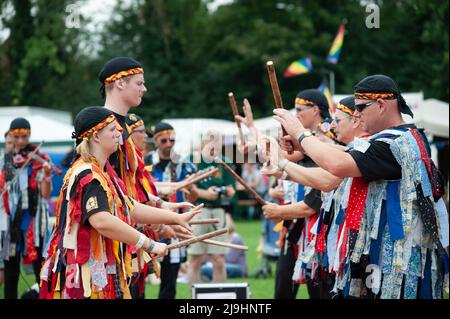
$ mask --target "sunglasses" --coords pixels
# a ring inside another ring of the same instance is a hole
[[[355,104],[355,109],[359,112],[361,113],[363,110],[375,103],[377,102],[375,101],[370,101],[368,102],[359,104]]]
[[[171,143],[175,143],[175,139],[170,139],[164,138],[159,141],[163,144],[169,143],[168,142],[170,141]]]

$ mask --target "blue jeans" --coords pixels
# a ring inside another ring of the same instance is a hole
[[[240,266],[236,264],[226,263],[225,264],[226,271],[227,275],[227,278],[242,278],[242,271]],[[205,277],[212,281],[213,273],[213,266],[211,262],[207,262],[201,266],[200,273],[202,277]]]

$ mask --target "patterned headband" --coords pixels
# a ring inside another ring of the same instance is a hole
[[[318,104],[313,102],[312,101],[300,98],[297,97],[295,100],[295,104],[312,106]]]
[[[32,130],[24,128],[19,128],[17,129],[11,130],[10,129],[9,134],[13,135],[26,134],[30,134]]]
[[[159,136],[163,134],[170,134],[174,132],[174,130],[170,129],[166,129],[168,130],[164,130],[159,132],[154,135],[153,139],[155,139]]]
[[[132,131],[136,128],[142,125],[144,125],[144,121],[142,120],[140,120],[138,121],[133,124],[128,126],[130,131]]]
[[[336,107],[339,110],[351,116],[353,116],[354,111],[352,110],[348,107],[340,103],[338,103]]]
[[[91,135],[93,132],[98,131],[102,129],[117,119],[115,117],[113,114],[111,115],[101,122],[97,124],[97,125],[86,131],[81,134],[81,135],[77,138],[82,139]]]
[[[356,92],[354,93],[355,99],[366,100],[371,100],[384,99],[389,100],[396,99],[396,97],[394,93],[358,93]]]
[[[144,72],[143,68],[135,68],[119,72],[110,76],[104,80],[104,84],[109,84],[121,78],[132,75],[139,74],[143,74]]]

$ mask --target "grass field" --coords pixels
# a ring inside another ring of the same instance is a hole
[[[247,255],[248,268],[250,278],[229,280],[226,282],[248,282],[250,289],[252,299],[272,299],[274,294],[274,282],[275,264],[272,264],[272,275],[266,278],[254,278],[255,270],[260,267],[260,258],[258,257],[257,250],[259,240],[261,236],[262,222],[258,221],[236,221],[235,224],[237,232],[241,235],[244,242],[249,248]],[[25,280],[31,285],[34,283],[34,276],[26,274],[22,267],[22,275],[19,284],[19,297],[28,287]],[[188,284],[177,284],[177,299],[191,299],[191,293]],[[156,299],[159,291],[159,286],[153,285],[146,285],[146,298],[151,299]],[[299,299],[308,299],[308,294],[305,285],[302,285],[299,290],[297,297]],[[3,286],[0,290],[0,299],[3,299]],[[445,299],[449,298],[446,293]]]
[[[252,299],[273,299],[274,293],[274,282],[275,264],[271,264],[272,270],[272,275],[266,278],[254,278],[254,274],[257,268],[260,268],[261,261],[257,253],[257,249],[262,230],[262,221],[236,221],[235,224],[236,230],[241,236],[244,242],[249,248],[247,255],[248,269],[250,278],[227,280],[227,282],[247,282],[249,285]],[[177,299],[191,299],[191,293],[188,284],[177,284]],[[159,286],[146,285],[146,297],[152,299],[157,298]],[[308,298],[308,294],[306,290],[306,286],[301,285],[297,298],[303,299]]]
[[[257,248],[261,235],[262,225],[262,221],[235,221],[236,230],[242,237],[244,242],[249,248],[247,255],[248,268],[250,278],[229,280],[226,282],[248,282],[250,289],[252,298],[259,299],[269,299],[273,298],[274,292],[274,280],[275,264],[272,264],[272,275],[266,278],[253,278],[255,271],[260,265],[260,259],[257,254]],[[28,289],[26,281],[31,285],[34,283],[34,276],[25,272],[24,268],[22,268],[22,274],[19,283],[19,296]],[[188,284],[177,284],[177,299],[191,299],[191,293]],[[159,286],[153,285],[146,285],[146,297],[150,299],[156,299],[159,291]],[[298,298],[307,298],[308,296],[306,289],[307,288],[302,286],[299,291]],[[3,286],[0,290],[0,300],[4,297]]]

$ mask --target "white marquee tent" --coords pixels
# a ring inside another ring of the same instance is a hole
[[[67,112],[37,107],[21,106],[16,107],[0,107],[0,143],[4,143],[4,134],[8,129],[11,121],[17,117],[24,117],[30,122],[31,128],[31,142],[36,143],[44,142],[42,149],[44,150],[61,151],[68,151],[73,145],[73,140],[70,138],[73,131],[72,118],[71,114]]]
[[[236,125],[232,120],[223,120],[202,118],[188,119],[165,119],[164,121],[171,124],[175,128],[177,141],[176,146],[177,152],[184,155],[188,153],[191,147],[199,146],[200,140],[200,136],[205,133],[210,129],[214,129],[220,132],[225,138],[225,144],[229,143],[238,136]],[[407,93],[403,94],[404,98],[415,114],[414,119],[408,116],[404,116],[405,122],[415,123],[420,127],[424,127],[429,135],[434,135],[449,138],[449,122],[448,118],[449,112],[449,104],[444,102],[433,99],[424,100],[422,91],[415,93]],[[276,136],[280,126],[270,115],[268,117],[255,120],[255,125],[260,131],[269,132],[271,136]],[[334,95],[334,101],[336,102],[349,95]],[[247,131],[243,127],[244,135]],[[230,119],[232,113],[230,109]]]

